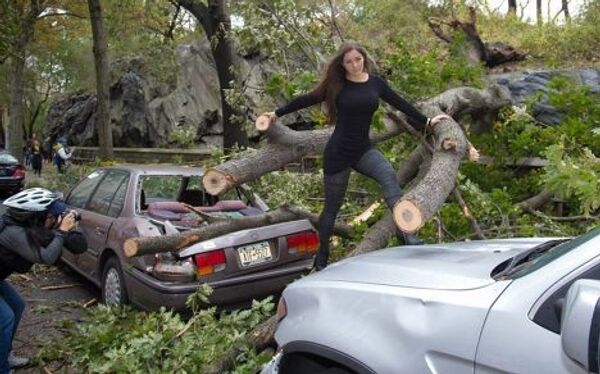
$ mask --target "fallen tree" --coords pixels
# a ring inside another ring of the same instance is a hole
[[[397,174],[399,184],[403,186],[415,179],[411,187],[394,210],[403,216],[404,212],[398,208],[402,201],[417,201],[414,205],[424,210],[420,217],[421,224],[427,220],[439,207],[455,187],[455,183],[458,164],[467,151],[468,143],[464,135],[464,129],[456,122],[447,120],[435,127],[432,136],[426,138],[419,134],[413,134],[423,141],[406,159],[400,167]],[[462,87],[449,90],[429,100],[418,104],[420,110],[431,117],[437,114],[446,113],[459,121],[467,116],[474,117],[476,122],[481,122],[495,118],[499,110],[510,103],[507,95],[496,85],[483,90]],[[277,124],[269,124],[259,121],[259,130],[264,131],[270,143],[263,149],[273,150],[276,146],[288,148],[286,155],[292,154],[305,156],[309,152],[322,151],[326,143],[325,130],[311,131],[301,137],[294,131]],[[255,344],[254,332],[243,338],[218,361],[213,364],[207,373],[219,373],[229,370],[235,362],[235,358],[249,346],[258,349],[275,344],[272,339],[276,326],[276,317],[273,316],[255,329],[260,337],[260,344]],[[386,246],[390,237],[396,233],[396,228],[391,211],[385,217],[373,225],[354,250],[348,253],[346,258],[370,252]],[[376,143],[404,131],[412,131],[404,116],[389,112],[386,120],[393,122],[396,126],[385,133],[371,135],[372,142]],[[221,193],[237,184],[249,181],[244,179],[249,173],[227,174],[234,169],[225,163],[210,169],[229,183]],[[264,173],[281,168],[285,164],[256,165],[262,162],[248,153],[242,160],[235,163],[238,167],[244,162],[259,166]],[[443,187],[435,189],[436,201],[428,204],[429,188],[435,188],[436,180],[442,181]],[[306,143],[312,143],[310,147],[306,147]],[[276,165],[276,169],[267,169]],[[261,173],[254,169],[255,174]]]
[[[470,63],[475,64],[482,63],[489,67],[494,67],[509,62],[525,60],[527,54],[516,50],[512,47],[502,42],[498,42],[484,43],[479,34],[476,27],[476,11],[474,7],[469,7],[469,19],[466,21],[459,20],[452,7],[451,19],[444,19],[433,17],[428,18],[428,24],[433,33],[440,39],[449,44],[454,42],[455,38],[464,38],[463,52]],[[449,29],[447,32],[443,30],[445,28]]]
[[[316,227],[318,219],[317,215],[300,210],[296,208],[287,206],[282,206],[275,210],[268,212],[263,215],[226,219],[219,220],[211,224],[179,233],[178,234],[130,238],[125,241],[123,245],[123,251],[127,257],[131,257],[164,252],[177,252],[195,243],[206,240],[229,233],[242,230],[270,225],[283,222],[301,219],[308,219]],[[334,234],[345,237],[350,237],[352,229],[349,225],[336,223],[334,230]]]

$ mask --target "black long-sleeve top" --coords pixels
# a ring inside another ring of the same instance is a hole
[[[366,82],[355,82],[347,80],[336,100],[337,112],[337,117],[335,129],[324,150],[324,174],[333,174],[353,166],[372,145],[369,138],[369,130],[373,116],[379,105],[380,98],[407,115],[412,119],[411,124],[419,131],[423,131],[428,118],[393,91],[386,82],[380,76],[370,75]],[[312,94],[305,94],[295,98],[287,104],[277,109],[275,113],[278,117],[322,102],[325,98]]]

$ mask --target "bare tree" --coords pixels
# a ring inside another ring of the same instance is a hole
[[[512,16],[516,16],[517,8],[517,1],[515,0],[508,0],[508,13],[514,15]]]
[[[88,5],[90,14],[93,37],[93,49],[95,62],[97,93],[96,130],[97,130],[100,155],[101,159],[106,160],[113,158],[113,149],[112,132],[110,124],[110,95],[109,78],[108,47],[106,37],[104,31],[102,11],[100,0],[88,0]]]
[[[567,0],[562,0],[562,5],[561,9],[564,14],[565,20],[569,23],[571,22],[571,18],[568,6],[569,1]]]

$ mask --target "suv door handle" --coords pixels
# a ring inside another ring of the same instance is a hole
[[[96,227],[95,229],[95,233],[98,235],[103,235],[107,232],[100,227]]]

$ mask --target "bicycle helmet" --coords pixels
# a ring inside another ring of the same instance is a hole
[[[56,200],[58,200],[58,195],[50,191],[43,188],[30,188],[14,195],[5,200],[3,203],[6,207],[32,212],[39,212],[46,211],[50,205]]]

